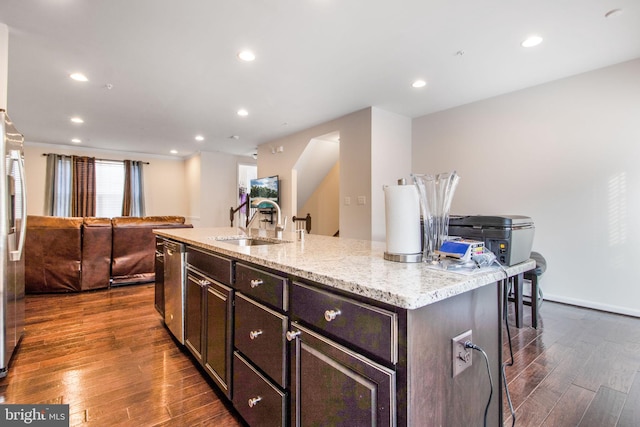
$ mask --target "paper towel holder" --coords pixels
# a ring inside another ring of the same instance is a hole
[[[385,251],[382,257],[386,260],[395,262],[412,263],[418,263],[422,262],[423,258],[423,253],[421,252],[409,254],[400,254],[390,253]],[[407,185],[405,178],[401,178],[397,180],[397,185]]]
[[[422,253],[408,254],[392,254],[385,251],[384,254],[384,259],[389,261],[409,263],[417,263],[422,262]]]

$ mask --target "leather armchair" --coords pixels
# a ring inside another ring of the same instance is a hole
[[[113,244],[111,270],[112,285],[117,285],[149,282],[155,280],[155,257],[156,239],[152,229],[169,228],[179,228],[192,227],[192,224],[185,224],[185,218],[178,216],[158,216],[154,217],[120,217],[112,219],[113,235]]]
[[[69,292],[81,290],[82,233],[82,218],[71,218],[27,216],[27,232],[25,238],[25,293]]]

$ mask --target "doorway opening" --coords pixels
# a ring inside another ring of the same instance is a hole
[[[339,228],[339,180],[340,134],[338,130],[330,133],[311,139],[293,167],[294,171],[292,175],[296,180],[296,197],[295,216],[304,217],[309,213],[312,219],[311,234],[335,236]]]

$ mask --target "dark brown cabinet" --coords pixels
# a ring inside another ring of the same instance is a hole
[[[474,425],[483,415],[490,383],[484,363],[475,363],[454,379],[451,370],[451,338],[469,329],[473,329],[473,338],[488,354],[492,376],[499,379],[501,360],[500,283],[484,286],[411,310],[404,309],[343,291],[242,259],[225,258],[223,254],[187,247],[186,301],[186,346],[232,403],[249,426],[353,426]],[[501,425],[500,399],[493,399],[488,414],[488,425]],[[499,385],[495,395],[501,396]]]
[[[203,339],[202,335],[203,331],[204,306],[203,304],[205,291],[209,281],[205,278],[187,267],[187,281],[185,291],[185,345],[201,364],[203,360],[203,349],[202,345]]]
[[[233,262],[229,259],[192,248],[187,248],[187,267],[185,305],[185,345],[227,397],[231,398],[232,370],[234,294],[231,286]]]
[[[237,352],[234,352],[234,385],[233,404],[249,426],[272,426],[277,427],[286,426],[287,396],[281,389],[273,385],[270,380],[255,368],[253,364],[248,361]]]
[[[210,376],[227,396],[231,397],[231,389],[232,361],[231,356],[233,345],[232,336],[233,314],[233,294],[232,289],[218,282],[213,281],[208,286],[206,292],[206,332],[204,366]]]
[[[320,335],[296,322],[292,322],[290,333],[291,343],[291,426],[298,426],[394,426],[396,422],[395,390],[396,384],[395,372],[364,357],[359,354]]]
[[[235,289],[234,342],[235,347],[233,373],[234,388],[233,401],[234,406],[251,426],[288,426],[288,386],[289,368],[288,345],[285,337],[289,321],[286,313],[288,300],[288,281],[286,277],[242,263],[237,262],[235,272]]]
[[[286,354],[287,348],[285,336],[287,329],[287,317],[238,293],[235,299],[235,347],[284,389],[286,387],[287,359]]]
[[[164,238],[157,236],[156,237],[155,266],[154,265],[155,275],[155,283],[154,304],[156,309],[164,319],[164,259],[163,246]]]

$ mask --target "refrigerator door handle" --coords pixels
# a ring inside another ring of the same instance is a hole
[[[20,178],[22,215],[21,222],[21,227],[17,251],[10,251],[10,261],[18,261],[21,259],[24,247],[26,228],[26,187],[24,173],[24,166],[22,157],[20,151],[16,150],[11,150],[11,159],[17,162],[19,176]]]

